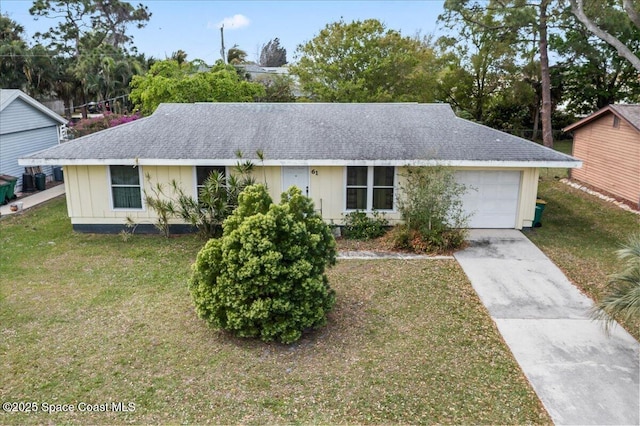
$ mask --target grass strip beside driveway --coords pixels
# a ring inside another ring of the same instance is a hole
[[[538,196],[548,201],[542,217],[542,227],[536,228],[525,234],[564,271],[568,278],[586,294],[596,301],[603,297],[609,275],[620,271],[620,263],[616,256],[615,252],[632,234],[640,232],[640,216],[622,209],[609,202],[605,201],[553,179],[544,179],[540,182]],[[640,341],[640,320],[622,324],[636,339]]]
[[[209,328],[195,315],[186,284],[191,264],[203,242],[192,235],[167,240],[157,236],[135,236],[125,242],[119,236],[73,234],[63,200],[57,200],[32,211],[0,221],[0,402],[37,402],[41,410],[36,413],[0,413],[0,424],[68,423],[73,424],[156,423],[273,424],[277,423],[386,424],[394,423],[503,424],[550,423],[550,419],[505,346],[492,321],[456,262],[423,260],[342,261],[330,271],[330,283],[337,293],[337,304],[325,328],[308,333],[296,344],[284,345],[233,338]],[[133,403],[135,411],[78,411],[78,404]],[[50,414],[42,413],[42,404],[74,404],[75,412]]]

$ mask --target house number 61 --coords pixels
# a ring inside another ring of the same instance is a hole
[[[316,175],[316,177],[319,173],[318,170],[314,169],[312,169],[311,172],[312,175]]]

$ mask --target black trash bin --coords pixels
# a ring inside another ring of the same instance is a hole
[[[46,189],[46,175],[43,173],[36,173],[35,176],[35,183],[36,189],[41,191]]]
[[[25,192],[34,192],[35,190],[35,180],[34,175],[26,173],[22,175],[22,191]]]
[[[54,180],[57,182],[61,182],[64,180],[63,175],[63,171],[62,167],[55,167],[53,168]]]

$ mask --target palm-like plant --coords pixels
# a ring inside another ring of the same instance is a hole
[[[632,321],[640,319],[640,233],[629,238],[629,240],[617,253],[618,257],[621,261],[623,269],[619,272],[610,276],[606,295],[595,306],[592,312],[592,317],[595,319],[604,320],[605,329],[608,329],[614,322],[614,316],[625,321]]]

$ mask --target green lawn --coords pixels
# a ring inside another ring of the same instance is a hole
[[[392,423],[503,424],[551,423],[548,416],[508,351],[487,313],[455,261],[342,261],[330,271],[330,281],[337,293],[337,304],[326,327],[306,335],[300,342],[287,346],[233,338],[211,329],[196,317],[186,285],[189,269],[202,242],[192,235],[166,240],[156,236],[135,236],[125,242],[120,236],[74,234],[71,230],[63,200],[56,200],[46,206],[0,221],[0,401],[5,402],[37,402],[40,413],[0,413],[0,424],[242,423],[249,424],[295,423],[388,424]],[[73,404],[77,411],[78,404],[135,403],[135,412],[102,412],[42,413],[45,404]]]
[[[621,209],[614,205],[563,184],[556,179],[543,177],[539,185],[538,195],[548,202],[542,216],[542,228],[537,228],[526,234],[539,247],[565,272],[569,279],[594,300],[599,300],[602,296],[609,275],[619,271],[620,264],[616,257],[615,252],[632,234],[640,232],[640,216]],[[640,321],[624,324],[626,328],[636,339],[640,339]]]

